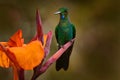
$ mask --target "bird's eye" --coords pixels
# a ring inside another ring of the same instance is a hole
[[[67,13],[66,9],[64,12]]]
[[[67,14],[68,13],[65,9],[64,13]]]

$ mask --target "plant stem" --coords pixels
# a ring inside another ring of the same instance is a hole
[[[73,44],[75,39],[72,39],[72,40],[68,42],[64,45],[63,46],[65,47],[62,47],[52,56],[44,63],[46,64],[43,64],[39,71],[38,70],[35,75],[34,73],[33,76],[31,80],[36,80],[36,78],[45,72],[50,66],[52,64],[55,62],[56,62],[57,58],[58,60],[60,56]]]

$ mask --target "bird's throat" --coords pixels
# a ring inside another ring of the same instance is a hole
[[[64,22],[65,20],[65,22],[68,21],[69,21],[68,16],[66,15],[60,15],[60,21]]]
[[[65,19],[65,15],[62,15],[60,16],[63,21]]]
[[[64,15],[63,17],[61,14],[60,19],[60,20],[59,24],[63,26],[64,25],[68,25],[66,24],[70,23],[68,17]]]

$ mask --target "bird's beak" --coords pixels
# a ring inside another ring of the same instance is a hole
[[[58,11],[53,14],[60,14],[62,12]]]

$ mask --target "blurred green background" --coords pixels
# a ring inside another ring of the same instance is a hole
[[[22,29],[23,30],[23,34],[26,43],[34,36],[36,27],[35,16],[35,12],[37,8],[41,11],[40,12],[42,20],[44,32],[47,33],[50,29],[54,33],[55,27],[59,21],[59,17],[60,16],[52,14],[56,11],[61,7],[65,7],[69,8],[69,15],[73,24],[75,24],[77,32],[73,51],[71,56],[69,69],[66,71],[60,70],[58,73],[55,69],[55,64],[51,65],[49,69],[42,75],[36,80],[120,80],[120,0],[0,0],[0,41],[7,41],[13,33],[15,33],[18,29]],[[12,73],[11,68],[9,69],[0,68],[0,80],[12,80]],[[49,57],[54,53],[57,51],[57,44],[55,39],[55,35],[53,34],[53,41],[52,39],[51,49]],[[26,80],[30,80],[30,79],[32,75],[32,71],[25,71]]]

